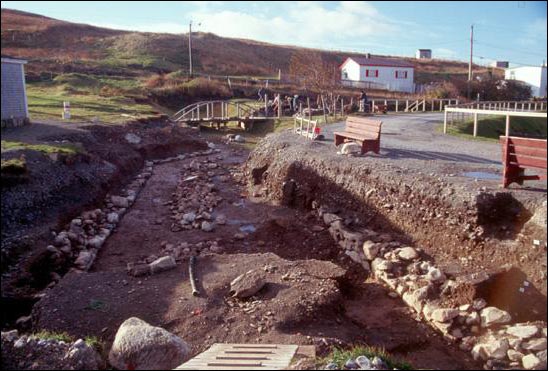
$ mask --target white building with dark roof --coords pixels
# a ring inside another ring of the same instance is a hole
[[[2,127],[9,126],[18,126],[28,122],[29,117],[27,99],[24,68],[25,60],[5,56],[1,56],[1,119]]]
[[[521,81],[527,84],[531,87],[532,96],[537,97],[547,97],[547,66],[521,66],[509,68],[505,70],[505,80],[516,80]]]
[[[365,88],[406,92],[413,93],[415,88],[414,79],[414,66],[410,63],[394,59],[388,59],[366,56],[368,57],[348,57],[340,67],[341,73],[341,80],[343,85]]]

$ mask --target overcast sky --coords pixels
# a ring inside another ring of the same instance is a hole
[[[145,31],[177,33],[187,32],[189,22],[193,21],[193,30],[213,33],[223,36],[245,38],[268,42],[336,50],[366,52],[391,55],[412,56],[417,48],[431,48],[436,58],[467,60],[469,56],[470,25],[474,23],[475,31],[474,61],[483,65],[493,60],[508,60],[514,64],[539,65],[547,58],[547,2],[514,1],[498,2],[316,2],[237,2],[203,1],[173,2],[161,1],[147,2],[135,1],[131,2],[53,1],[36,2],[30,1],[2,1],[2,7],[33,12],[59,19],[119,29]]]

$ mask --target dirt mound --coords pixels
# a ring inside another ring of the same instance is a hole
[[[325,205],[336,211],[356,214],[360,224],[372,229],[402,236],[403,241],[413,242],[420,246],[444,268],[456,275],[496,269],[506,264],[510,264],[523,271],[529,281],[546,295],[546,249],[542,246],[546,238],[546,230],[523,228],[524,224],[543,203],[546,195],[529,193],[524,194],[516,190],[510,190],[490,192],[481,188],[481,184],[457,187],[440,178],[408,171],[403,160],[394,165],[378,162],[372,157],[350,158],[338,156],[320,144],[307,141],[290,133],[268,135],[252,153],[246,167],[246,174],[250,183],[267,189],[270,198],[287,205],[310,209],[315,205]]]

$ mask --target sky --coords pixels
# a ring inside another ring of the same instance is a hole
[[[510,61],[512,65],[540,65],[547,57],[547,3],[543,1],[430,2],[412,1],[373,1],[369,2],[347,1],[327,1],[323,2],[307,1],[232,2],[212,1],[130,1],[125,2],[109,1],[2,1],[2,8],[18,9],[68,21],[126,30],[175,33],[188,33],[189,23],[193,22],[193,31],[211,32],[221,36],[243,38],[273,43],[343,51],[365,52],[384,55],[413,56],[417,48],[432,49],[434,58],[468,61],[470,51],[470,26],[474,24],[474,63],[485,65],[495,60]]]

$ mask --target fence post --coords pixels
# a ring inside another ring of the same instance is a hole
[[[264,97],[265,101],[264,106],[265,113],[265,117],[268,117],[268,94],[265,93]]]
[[[444,114],[444,134],[447,134],[447,111],[445,111]]]
[[[409,106],[409,100],[406,100],[406,105],[405,112],[408,112]]]
[[[477,136],[478,128],[478,114],[476,113],[473,114],[474,120],[474,131],[473,136],[475,137]]]
[[[398,112],[399,108],[399,101],[400,100],[396,99],[395,108],[395,112]]]
[[[510,135],[510,116],[508,113],[506,116],[506,137],[509,137]]]
[[[283,107],[282,109],[281,95],[279,94],[277,95],[278,103],[278,118],[281,118],[282,114],[282,111]]]
[[[423,102],[423,112],[427,111],[426,110],[426,99],[424,99]]]

